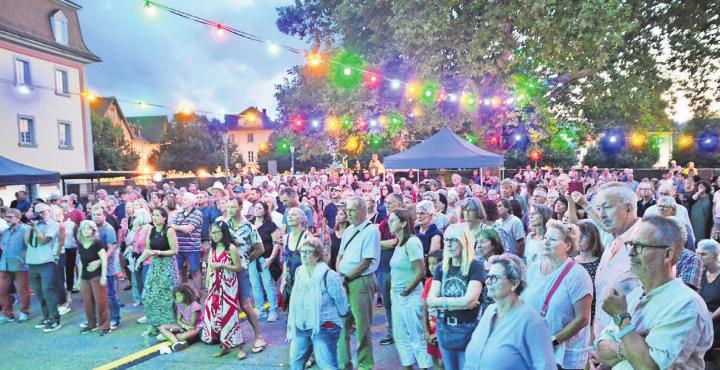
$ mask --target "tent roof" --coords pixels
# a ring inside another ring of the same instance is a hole
[[[402,152],[384,158],[384,166],[388,169],[424,169],[457,168],[503,167],[505,157],[487,151],[477,147],[462,139],[447,128],[443,128],[439,132],[422,142]]]
[[[28,166],[11,160],[4,157],[0,156],[0,186],[13,185],[27,185],[34,184],[57,183],[60,181],[59,173],[40,169]]]

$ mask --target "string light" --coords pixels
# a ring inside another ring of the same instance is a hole
[[[225,32],[222,25],[220,24],[219,23],[216,27],[216,31],[215,32],[218,37],[223,37],[225,33]]]
[[[272,42],[268,42],[267,51],[272,55],[276,55],[278,54],[280,50],[279,46]]]
[[[20,94],[29,94],[31,91],[30,87],[24,84],[20,84],[22,85],[18,85],[17,90]]]

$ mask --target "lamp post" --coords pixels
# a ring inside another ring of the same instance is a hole
[[[227,131],[226,131],[222,133],[222,138],[224,146],[224,169],[226,178],[226,182],[229,181],[228,170],[228,147],[229,135]]]
[[[294,175],[295,171],[294,164],[294,160],[295,146],[293,145],[290,146],[291,158],[291,174]]]

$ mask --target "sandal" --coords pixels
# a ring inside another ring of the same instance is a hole
[[[221,350],[213,354],[213,357],[217,357],[215,358],[221,357],[225,355],[230,352],[230,349],[225,347],[221,347]]]
[[[311,355],[309,359],[306,361],[305,365],[305,369],[308,369],[314,366],[315,362],[316,362],[315,359],[314,355]]]
[[[260,353],[267,347],[267,343],[263,343],[262,345],[257,345],[257,344],[252,347],[251,352],[254,354]]]
[[[245,360],[247,358],[247,354],[244,350],[240,349],[237,356],[238,360]]]

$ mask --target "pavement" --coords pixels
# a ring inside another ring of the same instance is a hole
[[[61,317],[62,328],[52,333],[45,333],[40,329],[35,329],[34,325],[41,320],[40,307],[34,295],[29,320],[24,323],[12,322],[0,325],[0,369],[6,370],[101,369],[190,369],[194,370],[213,369],[288,369],[289,344],[285,342],[286,314],[282,313],[279,320],[273,323],[261,322],[262,333],[269,346],[261,353],[253,355],[250,351],[254,333],[245,319],[242,325],[248,356],[243,362],[236,359],[236,350],[221,358],[211,357],[220,347],[207,345],[198,341],[182,352],[159,355],[156,339],[147,344],[142,334],[147,326],[135,323],[143,314],[142,307],[132,307],[130,292],[122,290],[126,283],[120,282],[120,301],[126,305],[121,310],[121,325],[108,336],[101,337],[95,332],[80,335],[79,325],[85,318],[80,294],[73,294],[72,311]],[[377,342],[386,335],[385,316],[383,308],[374,307],[373,332],[376,369],[401,369],[395,345],[382,346]],[[20,307],[16,304],[16,315]]]

